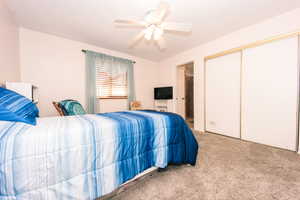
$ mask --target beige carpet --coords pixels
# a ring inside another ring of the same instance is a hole
[[[165,172],[154,172],[152,176],[148,176],[131,186],[125,191],[120,193],[112,198],[114,200],[187,200],[300,200],[300,155],[293,152],[278,149],[262,145],[229,138],[213,134],[195,134],[201,147],[198,157],[197,165],[195,167],[186,165],[178,166],[170,166]]]

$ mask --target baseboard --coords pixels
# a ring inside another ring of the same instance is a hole
[[[200,134],[204,134],[206,132],[203,131],[192,129],[194,133]]]

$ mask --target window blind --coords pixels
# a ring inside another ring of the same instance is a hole
[[[97,97],[102,98],[119,98],[117,97],[123,98],[127,97],[128,86],[127,81],[127,72],[122,72],[113,74],[109,71],[107,71],[105,67],[101,65],[97,65],[96,68],[96,81]]]

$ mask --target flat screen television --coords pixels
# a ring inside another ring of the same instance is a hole
[[[158,100],[161,99],[173,99],[173,87],[160,87],[158,88],[154,88],[154,99]]]

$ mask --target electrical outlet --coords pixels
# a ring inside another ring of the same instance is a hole
[[[209,121],[209,124],[213,126],[215,126],[217,124],[213,121]]]

